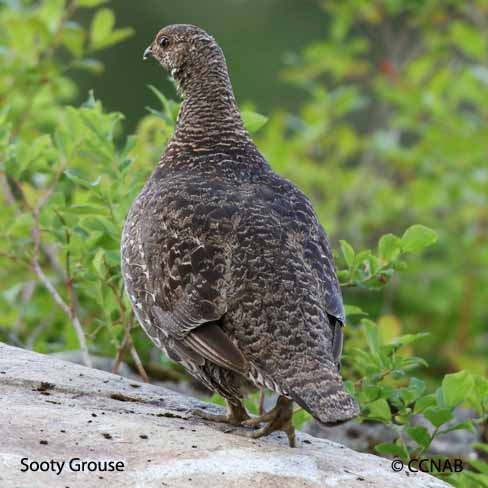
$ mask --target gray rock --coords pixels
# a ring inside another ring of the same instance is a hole
[[[363,452],[369,452],[373,450],[375,445],[384,442],[393,442],[396,438],[396,433],[388,425],[377,423],[360,423],[353,421],[349,421],[343,424],[333,427],[329,427],[321,425],[313,419],[303,427],[302,431],[314,436],[340,443],[352,449]]]
[[[64,361],[73,362],[82,365],[83,361],[81,351],[77,350],[71,350],[59,352],[49,354],[51,356]],[[104,371],[111,372],[114,365],[115,359],[107,357],[91,355],[92,364],[94,368]],[[136,373],[125,363],[121,362],[118,369],[118,374],[124,377],[139,380],[142,378]]]
[[[244,488],[248,487],[355,488],[376,487],[449,488],[447,484],[423,473],[394,473],[388,460],[376,456],[358,453],[333,442],[298,434],[298,449],[290,449],[284,436],[276,433],[263,440],[252,440],[243,436],[246,430],[203,421],[191,415],[187,409],[197,407],[219,412],[218,408],[154,385],[143,384],[101,371],[61,361],[55,358],[0,344],[0,410],[2,414],[0,425],[0,486],[4,488],[57,487],[84,488],[88,486],[127,488],[195,487]],[[21,472],[29,463],[53,460],[66,463],[59,475],[54,472]],[[100,472],[101,462],[109,460],[122,463],[123,472]],[[83,473],[76,471],[83,461],[93,463],[85,465]],[[86,470],[95,466],[99,470],[92,472]]]

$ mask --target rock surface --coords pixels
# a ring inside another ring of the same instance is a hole
[[[276,434],[264,440],[251,440],[243,436],[245,429],[232,429],[231,433],[226,425],[204,422],[190,415],[188,409],[196,407],[212,410],[217,408],[159,387],[140,383],[101,371],[90,369],[0,343],[0,439],[0,487],[5,488],[81,487],[154,488],[206,487],[321,488],[414,487],[439,488],[450,486],[423,473],[392,472],[390,460],[353,451],[338,444],[303,434],[299,436],[298,449],[290,449],[284,437]],[[108,472],[102,471],[104,461],[120,462],[121,471]],[[47,472],[27,470],[27,465],[35,469],[40,462]],[[85,471],[79,471],[83,461]],[[96,471],[87,471],[96,466]]]

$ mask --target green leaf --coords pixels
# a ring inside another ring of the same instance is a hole
[[[406,406],[414,402],[422,395],[425,390],[426,386],[425,382],[419,379],[412,377],[410,380],[409,387],[405,388],[400,391],[400,395]]]
[[[245,127],[250,133],[256,132],[267,123],[268,117],[262,115],[258,113],[251,111],[245,110],[240,113]]]
[[[368,345],[372,353],[377,354],[379,353],[380,345],[380,338],[378,328],[375,322],[368,319],[362,319],[361,324],[364,328]]]
[[[84,50],[84,32],[82,28],[77,24],[73,23],[68,23],[65,27],[62,33],[62,41],[64,45],[72,53],[75,58],[81,58],[83,54]]]
[[[387,455],[405,460],[408,459],[408,453],[403,446],[397,444],[391,443],[381,443],[375,446],[375,450],[380,454]]]
[[[100,247],[97,251],[93,260],[93,265],[98,274],[98,275],[103,276],[105,272],[104,259],[104,250]]]
[[[347,316],[356,316],[360,315],[363,316],[367,316],[368,314],[359,307],[357,306],[352,305],[348,305],[346,304],[344,308],[345,308],[346,317]]]
[[[473,466],[473,467],[481,473],[488,475],[488,463],[486,463],[486,462],[479,460],[474,459],[469,461],[469,464]],[[485,484],[481,486],[488,486],[485,482]]]
[[[423,426],[415,426],[413,427],[409,427],[405,428],[405,432],[420,446],[426,449],[430,446],[431,440],[431,436],[427,428]]]
[[[439,435],[444,434],[446,434],[453,431],[460,430],[467,430],[474,433],[476,430],[471,420],[468,419],[455,425],[453,426],[438,432]]]
[[[148,85],[148,87],[156,96],[160,102],[164,110],[164,112],[157,111],[146,106],[146,109],[155,115],[162,119],[172,127],[175,126],[179,109],[179,104],[174,101],[167,98],[162,92],[152,85]]]
[[[134,34],[134,30],[128,26],[127,28],[123,28],[114,30],[105,40],[103,44],[103,48],[113,45],[122,41]]]
[[[450,31],[449,33],[452,40],[455,45],[465,52],[465,54],[479,60],[481,60],[485,54],[488,46],[486,39],[482,32],[474,26],[471,26],[467,23],[459,21],[450,22]]]
[[[398,347],[403,346],[405,346],[417,341],[430,335],[430,334],[426,332],[421,332],[423,333],[411,334],[406,334],[395,338],[390,341],[390,344],[394,345]]]
[[[401,244],[403,252],[418,252],[424,248],[434,244],[437,240],[437,234],[431,229],[423,225],[415,224],[408,228],[403,235],[401,239]]]
[[[210,399],[210,402],[216,404],[216,405],[225,406],[226,404],[226,402],[224,398],[218,394],[216,393],[214,393]]]
[[[456,373],[446,375],[443,379],[441,388],[445,404],[449,407],[454,407],[466,400],[472,392],[475,382],[475,381],[471,373],[465,370],[463,370]]]
[[[293,425],[294,425],[296,429],[300,430],[306,422],[310,421],[312,418],[310,414],[304,410],[300,408],[293,416]]]
[[[488,454],[488,443],[474,443],[472,447],[475,449],[480,450]]]
[[[399,259],[396,259],[392,264],[393,269],[397,270],[398,271],[403,271],[407,268],[407,264],[406,262]]]
[[[91,231],[100,231],[108,234],[109,236],[118,241],[119,240],[120,228],[115,225],[112,221],[103,216],[96,215],[98,216],[89,216],[84,219],[82,223],[84,229]]]
[[[115,17],[113,11],[107,8],[103,8],[98,10],[93,19],[91,24],[90,33],[91,44],[94,49],[101,48],[110,35],[115,24]]]
[[[349,268],[351,268],[354,262],[355,258],[355,254],[354,250],[350,244],[346,241],[341,239],[340,244],[342,252],[342,253]]]
[[[358,253],[355,255],[354,260],[354,267],[358,266],[371,257],[371,250],[367,249],[368,250],[363,250]],[[345,241],[344,241],[344,242],[348,243]]]
[[[125,159],[120,163],[118,167],[120,172],[122,173],[131,165],[133,161],[130,159]]]
[[[391,411],[387,401],[383,398],[381,398],[366,405],[366,407],[368,410],[368,418],[376,419],[381,421],[388,422],[391,420]]]
[[[444,424],[450,421],[453,417],[451,408],[436,407],[432,406],[425,409],[423,412],[424,417],[432,423],[435,427],[439,427]]]
[[[348,282],[350,278],[351,274],[348,270],[340,270],[337,272],[337,276],[341,284],[341,285]]]
[[[447,407],[445,403],[444,397],[442,392],[442,388],[440,387],[438,387],[435,391],[434,396],[435,394],[437,408],[438,407],[446,408]]]
[[[76,60],[72,62],[72,67],[95,74],[99,74],[103,73],[104,69],[103,65],[100,61],[91,58]]]
[[[69,170],[65,170],[64,172],[65,176],[76,184],[88,189],[92,189],[97,186],[98,186],[101,180],[101,176],[98,176],[98,178],[92,182],[86,180],[82,178],[73,171]]]
[[[97,102],[94,95],[94,91],[92,88],[90,91],[89,89],[89,94],[87,100],[84,101],[82,105],[83,108],[96,109],[97,107]]]
[[[107,47],[123,40],[133,34],[133,28],[125,28],[113,30],[115,23],[115,17],[113,11],[107,8],[103,8],[97,12],[92,21],[90,29],[90,37],[91,49],[96,50]]]
[[[87,205],[75,205],[67,206],[61,209],[61,213],[67,213],[79,215],[106,215],[106,210],[103,206],[91,205],[85,204]]]
[[[388,262],[395,260],[400,254],[401,250],[401,240],[396,236],[392,234],[387,234],[382,236],[379,242],[378,247],[379,256]]]
[[[474,386],[471,394],[469,400],[470,404],[480,413],[488,409],[488,379],[480,375],[473,375],[474,381]]]
[[[32,215],[29,213],[22,213],[12,220],[11,224],[8,228],[7,235],[12,236],[17,236],[19,237],[28,236],[32,229],[34,225],[34,221]]]
[[[365,383],[362,386],[361,392],[360,390],[361,401],[365,403],[369,403],[374,401],[378,399],[381,394],[381,388],[376,385]]]

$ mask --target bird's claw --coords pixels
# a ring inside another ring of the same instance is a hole
[[[260,423],[267,422],[263,427],[253,432],[247,432],[245,435],[250,438],[257,439],[276,431],[283,431],[287,435],[290,447],[296,447],[296,441],[295,430],[292,421],[293,412],[292,401],[284,397],[279,397],[279,398],[274,408],[268,412],[262,415],[248,419],[242,422],[241,425],[248,427],[257,427]]]

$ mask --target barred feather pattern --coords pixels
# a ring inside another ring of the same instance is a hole
[[[141,326],[158,347],[208,387],[233,402],[242,399],[242,381],[250,381],[293,399],[322,423],[340,422],[358,414],[358,406],[345,390],[338,370],[344,313],[341,294],[327,237],[308,198],[294,185],[274,172],[254,144],[244,127],[236,105],[223,54],[213,38],[196,26],[168,26],[159,33],[153,45],[154,56],[176,77],[184,97],[175,132],[158,165],[130,209],[124,228],[121,246],[123,275],[127,292]],[[157,44],[161,34],[174,40],[174,53],[159,53]],[[209,329],[209,340],[206,344],[205,327]],[[218,331],[212,343],[210,335]]]

